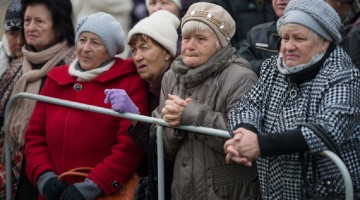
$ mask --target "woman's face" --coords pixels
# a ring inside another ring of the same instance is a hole
[[[171,0],[150,0],[149,2],[148,9],[149,15],[150,15],[155,12],[159,10],[165,10],[170,12],[177,16],[181,15],[180,14],[180,10],[178,6]]]
[[[101,38],[94,34],[89,32],[82,32],[79,36],[76,47],[77,55],[81,68],[85,70],[89,70],[94,69],[98,67],[103,63],[109,59],[110,59],[105,46]]]
[[[145,38],[142,40],[138,40],[131,48],[132,58],[136,66],[138,74],[140,75],[140,77],[150,84],[152,84],[160,77],[166,72],[171,63],[171,55],[161,46],[153,42],[153,40],[149,38]]]
[[[26,9],[24,17],[24,28],[26,43],[30,46],[34,47],[37,51],[41,51],[47,48],[54,43],[56,35],[53,26],[53,21],[50,12],[45,5],[41,4],[37,4],[33,5],[29,5]]]
[[[309,29],[300,25],[296,25],[298,26],[292,27],[287,29],[282,32],[281,37],[282,37],[280,50],[283,55],[283,60],[288,67],[293,67],[302,64],[308,63],[312,57],[322,51],[325,51],[328,46],[328,42],[325,42],[317,40],[313,37],[311,37]]]
[[[207,62],[219,49],[218,41],[216,35],[209,31],[195,31],[191,33],[187,35],[188,34],[183,34],[182,37],[181,51],[182,59],[185,65],[186,66],[190,68],[196,68]]]
[[[14,30],[10,30],[5,32],[9,48],[12,54],[17,58],[22,56],[22,47],[24,43],[23,42],[21,34],[22,29],[18,29]]]

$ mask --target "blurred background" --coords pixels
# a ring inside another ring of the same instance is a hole
[[[0,28],[0,38],[2,38],[3,32],[3,27],[4,19],[7,7],[8,7],[9,3],[10,0],[0,0],[0,25],[1,23]]]

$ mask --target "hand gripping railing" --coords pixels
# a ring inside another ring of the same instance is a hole
[[[147,123],[152,123],[157,125],[157,147],[158,179],[158,200],[165,200],[164,181],[164,163],[162,126],[169,127],[169,126],[164,120],[130,113],[119,113],[112,110],[96,106],[65,100],[45,96],[27,93],[19,93],[10,98],[5,110],[4,117],[4,121],[8,120],[6,119],[14,101],[20,98],[26,98],[48,103],[83,110],[100,113],[108,115],[130,119]],[[326,150],[319,153],[322,155],[332,160],[339,169],[344,179],[346,200],[353,200],[353,187],[350,175],[345,165],[339,157],[331,151]],[[11,155],[6,138],[4,142],[6,177],[6,200],[11,200],[12,196],[12,187],[11,164]],[[230,138],[230,134],[226,131],[204,127],[186,126],[178,126],[177,129],[180,129],[219,137]]]

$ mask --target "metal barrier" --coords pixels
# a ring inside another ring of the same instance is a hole
[[[130,119],[147,123],[152,123],[157,125],[157,149],[158,161],[157,159],[158,169],[158,200],[165,200],[164,179],[164,160],[159,158],[163,158],[163,142],[162,127],[170,127],[164,120],[156,118],[140,115],[129,113],[119,113],[112,110],[96,106],[65,100],[45,96],[27,93],[19,93],[10,98],[5,110],[4,117],[5,122],[9,112],[15,100],[22,98],[26,98],[48,103],[58,105],[69,107],[77,109],[100,113],[108,115]],[[332,160],[339,169],[344,179],[346,200],[353,200],[353,187],[351,178],[347,168],[341,159],[331,151],[325,150],[319,154]],[[6,177],[6,200],[12,200],[12,187],[11,164],[11,155],[7,140],[5,140],[4,142]],[[227,131],[205,127],[185,126],[179,126],[175,128],[193,132],[227,138],[231,138]]]

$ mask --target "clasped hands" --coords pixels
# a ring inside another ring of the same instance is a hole
[[[224,145],[224,151],[226,155],[226,161],[229,165],[232,162],[243,165],[248,166],[252,166],[253,161],[259,156],[260,156],[260,150],[256,133],[253,132],[244,128],[239,128],[232,132],[234,133],[234,137],[226,141]]]
[[[180,125],[181,121],[181,116],[184,109],[192,100],[191,98],[188,98],[184,100],[177,96],[176,95],[168,94],[168,98],[165,102],[165,105],[163,109],[162,108],[163,120],[166,122],[171,126],[174,127]]]

